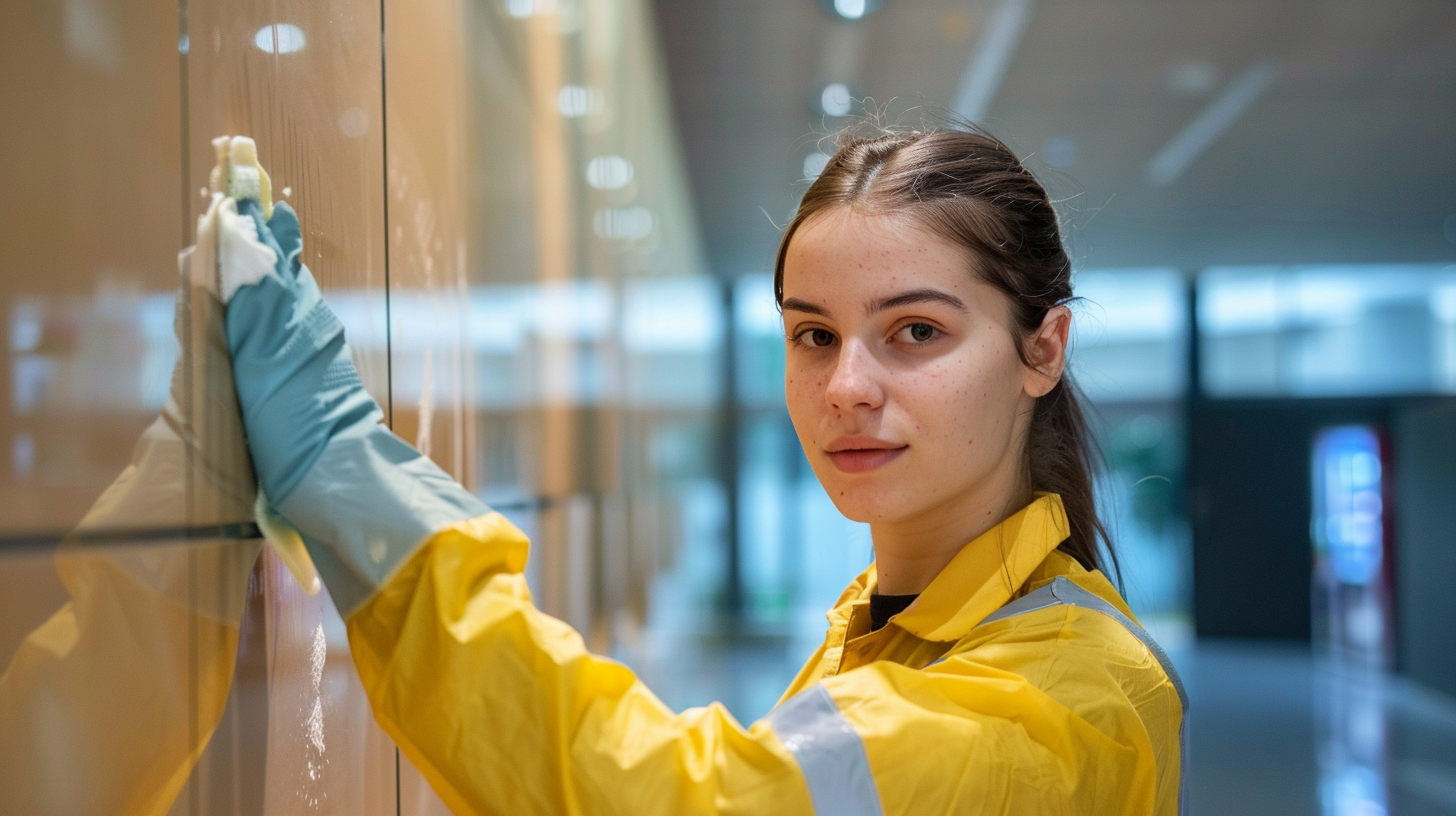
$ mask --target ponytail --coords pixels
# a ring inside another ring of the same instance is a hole
[[[1028,433],[1026,456],[1029,481],[1034,491],[1055,493],[1061,496],[1071,533],[1059,548],[1089,570],[1099,569],[1111,577],[1114,570],[1120,571],[1105,528],[1096,512],[1093,473],[1095,466],[1101,464],[1099,451],[1091,435],[1082,409],[1079,391],[1064,371],[1062,379],[1045,395],[1037,400]],[[1111,564],[1104,563],[1103,554]]]

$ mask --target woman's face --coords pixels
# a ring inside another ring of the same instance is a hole
[[[1020,483],[1023,443],[1034,401],[1056,381],[1023,365],[1015,347],[1008,298],[975,275],[969,253],[900,218],[837,208],[819,214],[802,224],[789,245],[783,275],[783,313],[787,342],[786,394],[790,416],[812,468],[841,513],[855,521],[930,528],[955,528],[964,514],[1005,514],[1007,502],[1029,497]],[[1060,347],[1054,369],[1060,373]]]

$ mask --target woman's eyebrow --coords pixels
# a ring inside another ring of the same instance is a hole
[[[781,305],[782,311],[797,311],[827,317],[829,316],[829,311],[823,307],[808,302],[797,298],[786,298]]]
[[[923,288],[906,292],[869,303],[866,308],[866,313],[871,314],[888,309],[919,303],[932,302],[942,303],[963,311],[967,308],[961,299],[953,295],[935,289]]]

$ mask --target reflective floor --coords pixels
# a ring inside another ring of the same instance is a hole
[[[1300,643],[1203,640],[1173,654],[1191,697],[1189,812],[1203,816],[1299,816],[1306,813],[1327,816],[1433,816],[1456,813],[1456,700],[1394,677],[1352,678],[1313,657],[1308,646]],[[744,722],[751,722],[771,709],[807,654],[785,639],[674,636],[648,631],[636,647],[621,654],[675,709],[720,700]]]

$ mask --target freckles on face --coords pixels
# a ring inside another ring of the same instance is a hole
[[[787,342],[786,393],[790,416],[813,470],[846,516],[861,521],[892,520],[924,512],[929,505],[963,496],[1007,464],[1024,373],[1010,331],[1009,305],[1001,293],[980,279],[967,252],[899,218],[840,209],[818,214],[800,226],[786,253],[784,276],[784,317]]]

